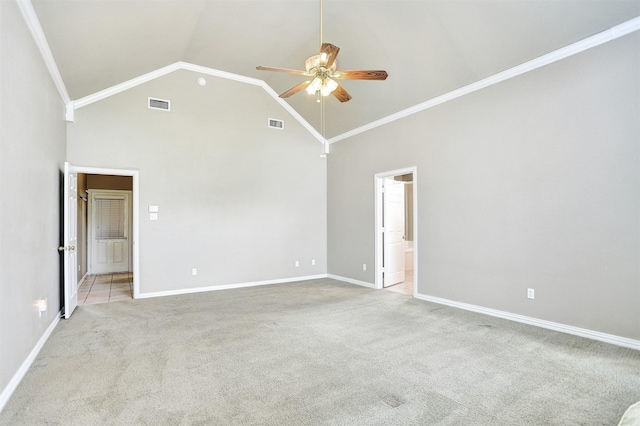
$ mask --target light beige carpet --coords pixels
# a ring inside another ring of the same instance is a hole
[[[79,307],[71,319],[60,323],[0,415],[1,425],[139,425],[616,425],[629,405],[640,399],[640,352],[431,303],[388,291],[372,290],[328,279]]]

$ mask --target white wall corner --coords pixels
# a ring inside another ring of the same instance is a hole
[[[75,110],[74,105],[74,101],[71,101],[66,104],[66,107],[65,118],[67,122],[74,122],[74,112]]]
[[[335,275],[331,274],[327,274],[328,278],[329,278],[349,283],[362,286],[373,289],[376,286],[372,283],[366,282],[365,281],[357,280],[345,277]]]

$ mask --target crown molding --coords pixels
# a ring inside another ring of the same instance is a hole
[[[329,144],[337,142],[378,127],[409,116],[460,97],[534,70],[621,37],[640,30],[640,16],[577,42],[491,76],[403,110],[349,131],[328,139]]]
[[[19,7],[32,34],[61,97],[66,106],[66,120],[73,122],[75,110],[178,70],[188,70],[261,87],[277,102],[317,140],[325,145],[325,152],[329,153],[329,145],[375,128],[409,116],[528,72],[640,30],[640,16],[627,21],[582,40],[486,78],[369,123],[328,139],[325,138],[292,107],[286,102],[264,81],[257,79],[180,61],[95,93],[73,101],[70,98],[34,9],[30,0],[16,0]]]
[[[176,71],[181,70],[185,70],[257,86],[262,88],[275,100],[316,139],[325,145],[326,139],[305,120],[297,111],[281,98],[278,95],[267,83],[261,80],[227,72],[185,62],[180,61],[164,67],[84,97],[70,102],[71,109],[75,110],[99,101],[137,86]],[[73,121],[73,113],[68,110],[67,115],[68,121]]]
[[[69,104],[71,100],[64,83],[40,23],[30,0],[15,0],[39,49],[55,85],[65,105]]]
[[[134,78],[124,82],[73,101],[73,109],[78,109],[91,104],[107,98],[137,86],[178,70],[180,62],[177,62]]]

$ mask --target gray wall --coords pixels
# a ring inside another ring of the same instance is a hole
[[[59,243],[59,203],[60,171],[65,157],[65,137],[64,108],[35,43],[15,2],[0,1],[0,200],[0,348],[0,392],[2,392],[59,312],[59,256],[57,250]],[[34,302],[45,297],[48,301],[48,311],[40,317]]]
[[[418,195],[419,293],[640,340],[640,223],[640,35],[633,34],[510,80],[332,145],[328,168],[328,233],[329,273],[374,283],[374,267],[362,272],[362,263],[374,264],[374,174],[411,166],[418,167]],[[525,298],[528,286],[536,290],[536,300]]]
[[[322,146],[260,87],[207,76],[207,86],[199,86],[196,81],[199,75],[188,71],[178,71],[76,111],[75,122],[68,125],[68,159],[73,165],[140,170],[140,291],[148,293],[306,276],[326,273],[326,159],[321,158]],[[151,110],[146,107],[148,96],[171,100],[171,112]],[[268,129],[268,118],[285,119],[285,130]],[[159,205],[159,221],[149,221],[148,205]],[[198,276],[191,276],[191,268],[198,268]]]

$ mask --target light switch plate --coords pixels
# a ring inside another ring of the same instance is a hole
[[[158,220],[158,214],[156,213],[150,213],[149,218],[153,221]]]
[[[156,205],[149,205],[148,210],[151,213],[157,213],[159,211],[159,207]]]

